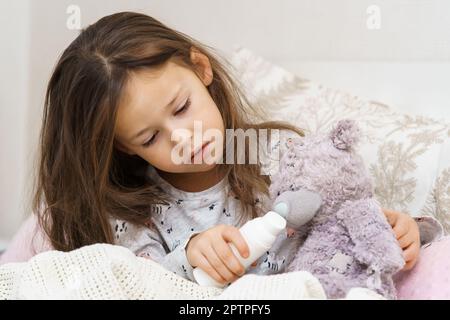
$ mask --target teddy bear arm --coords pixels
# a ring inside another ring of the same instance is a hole
[[[386,272],[392,274],[403,268],[404,262],[401,249],[390,226],[385,218],[377,201],[372,198],[355,201],[347,201],[341,208],[338,213],[338,219],[346,228],[354,244],[354,250],[355,258],[362,263],[367,265],[371,269],[378,272]]]

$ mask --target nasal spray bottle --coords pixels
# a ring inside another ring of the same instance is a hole
[[[244,224],[239,230],[249,248],[249,255],[247,258],[243,258],[233,244],[229,244],[233,252],[242,265],[246,269],[266,252],[271,248],[277,237],[286,227],[286,218],[289,208],[285,202],[279,202],[274,209],[276,211],[270,211],[263,216],[251,220]],[[219,288],[222,288],[226,285],[219,283],[211,277],[204,271],[198,267],[193,270],[193,275],[197,283],[202,286],[211,286]]]

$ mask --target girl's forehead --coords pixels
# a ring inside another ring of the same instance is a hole
[[[162,68],[156,70],[148,69],[131,73],[122,93],[122,97],[119,103],[116,120],[116,134],[126,139],[131,133],[136,125],[143,119],[153,117],[157,115],[159,110],[163,110],[166,105],[172,100],[173,96],[189,78],[189,70],[173,63],[168,63]]]
[[[175,88],[181,81],[186,80],[189,71],[185,68],[178,65],[172,62],[170,62],[157,69],[144,69],[130,73],[124,88],[123,97],[120,106],[128,106],[138,104],[143,97],[152,101],[154,105],[158,106],[165,102],[170,96]]]

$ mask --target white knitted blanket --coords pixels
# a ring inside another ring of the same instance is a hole
[[[219,289],[211,287],[202,287],[175,274],[166,270],[157,263],[147,259],[135,256],[131,251],[123,247],[104,244],[97,244],[69,252],[50,251],[42,253],[23,263],[12,263],[0,266],[0,299],[188,299],[257,299],[326,299],[324,291],[318,280],[308,272],[301,271],[270,276],[246,275],[242,277],[225,289]],[[366,289],[357,288],[351,290],[346,298],[353,299],[381,299],[382,297]]]

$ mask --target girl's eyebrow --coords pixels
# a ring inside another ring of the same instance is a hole
[[[175,93],[170,101],[165,107],[164,109],[171,107],[175,102],[182,88],[182,86],[180,86],[176,89]],[[150,126],[145,128],[144,128],[135,134],[131,139],[132,141],[136,139],[146,132],[146,131],[150,129],[151,128]]]

